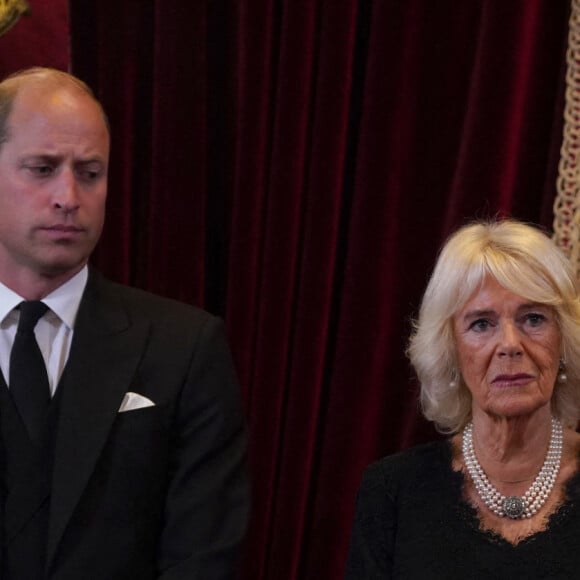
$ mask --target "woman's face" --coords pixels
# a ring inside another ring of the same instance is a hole
[[[559,366],[561,336],[554,309],[546,305],[534,303],[502,287],[495,279],[487,277],[482,285],[453,318],[453,326],[461,374],[472,395],[472,404],[474,415],[479,410],[492,415],[502,417],[513,417],[529,414],[550,402]]]

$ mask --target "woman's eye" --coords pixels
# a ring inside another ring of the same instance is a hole
[[[490,327],[490,321],[486,319],[477,319],[470,324],[469,328],[470,330],[474,330],[476,332],[482,332],[486,330]]]
[[[546,318],[543,314],[537,313],[528,313],[525,317],[525,322],[535,327],[541,325],[546,319]]]

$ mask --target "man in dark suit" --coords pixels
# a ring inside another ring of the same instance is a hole
[[[199,309],[109,282],[86,265],[101,232],[104,218],[109,150],[109,131],[103,110],[86,85],[68,74],[50,69],[30,69],[0,82],[0,394],[1,571],[3,580],[68,580],[233,579],[237,550],[244,534],[248,509],[248,486],[244,468],[245,436],[237,385],[221,322]],[[31,303],[36,309],[42,300],[40,318],[32,322],[35,342],[23,356],[40,349],[44,380],[24,381],[17,374],[38,365],[20,361],[17,345]]]

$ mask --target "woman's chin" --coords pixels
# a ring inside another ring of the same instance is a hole
[[[528,416],[532,416],[541,411],[550,405],[550,399],[546,400],[538,397],[522,396],[510,397],[502,397],[497,400],[491,401],[481,409],[485,414],[502,418],[515,418]],[[474,407],[474,415],[477,413]]]

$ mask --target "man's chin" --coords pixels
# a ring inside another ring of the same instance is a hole
[[[82,259],[78,259],[73,260],[69,259],[64,259],[47,261],[40,265],[38,270],[41,276],[50,279],[65,277],[71,277],[81,270],[87,262],[88,258],[83,257]]]

